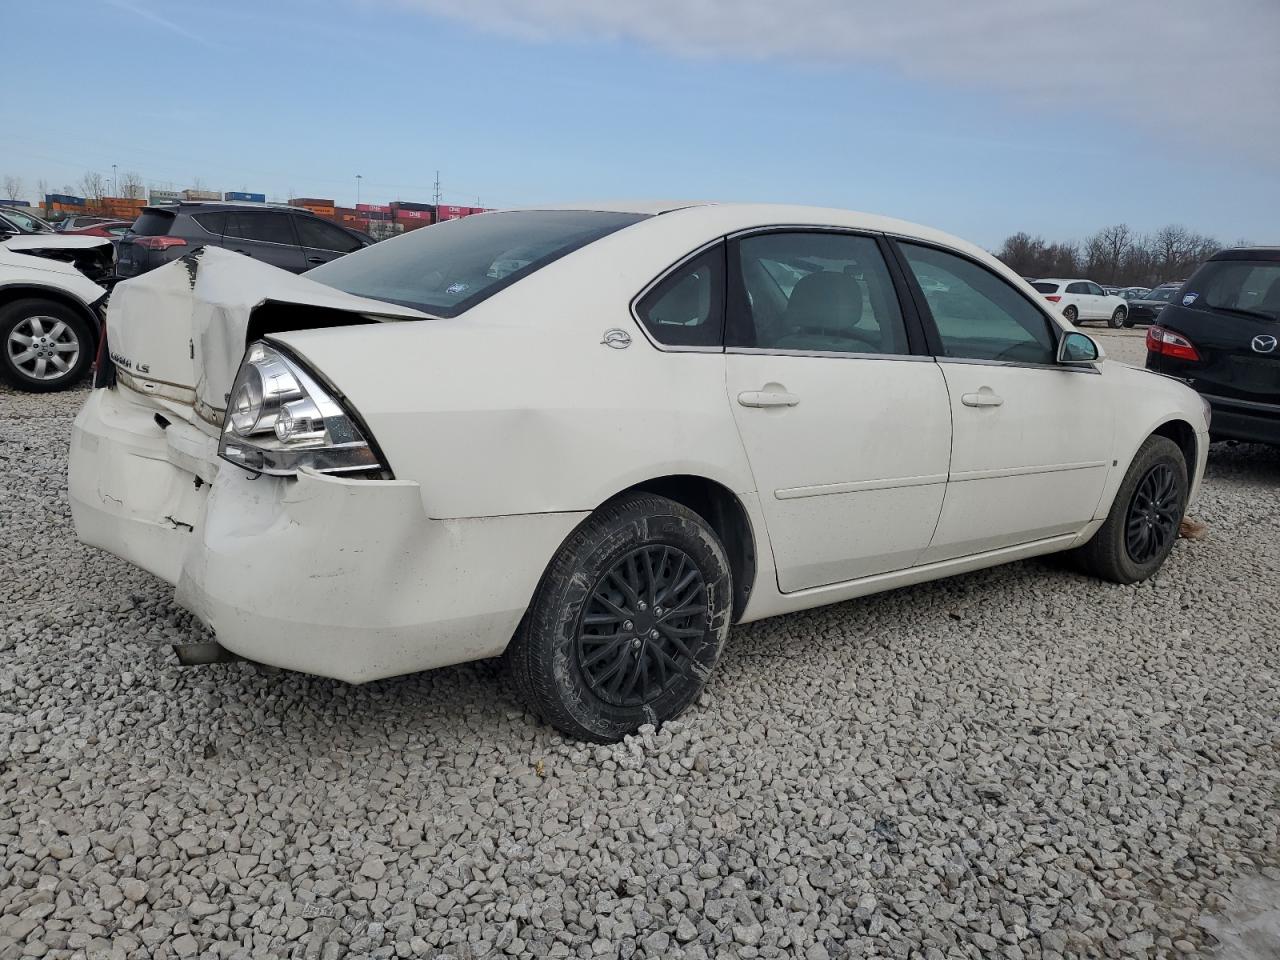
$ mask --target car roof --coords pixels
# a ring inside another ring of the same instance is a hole
[[[1210,260],[1253,260],[1280,261],[1280,246],[1251,246],[1230,248],[1219,251]]]

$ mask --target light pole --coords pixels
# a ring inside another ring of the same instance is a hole
[[[112,195],[114,196],[118,191],[118,181],[117,164],[112,163],[113,174],[112,183]]]
[[[362,175],[358,174],[356,175],[357,197],[357,206],[360,202],[360,191],[361,185]]]

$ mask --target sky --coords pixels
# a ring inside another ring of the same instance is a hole
[[[56,191],[91,172],[135,171],[150,185],[334,198],[340,204],[431,199],[438,170],[443,202],[494,207],[625,198],[772,201],[852,208],[922,222],[992,248],[1018,229],[1053,239],[1080,239],[1107,224],[1125,222],[1141,233],[1175,222],[1225,241],[1280,242],[1280,0],[722,0],[41,0],[0,0],[7,93],[0,101],[0,174],[20,177],[32,198],[42,177]]]

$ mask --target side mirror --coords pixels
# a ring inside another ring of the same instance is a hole
[[[1103,359],[1105,355],[1102,349],[1093,339],[1082,333],[1074,331],[1069,331],[1064,333],[1059,343],[1056,360],[1058,364],[1072,366],[1084,366],[1092,364]]]

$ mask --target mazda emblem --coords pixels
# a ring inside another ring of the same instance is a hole
[[[1270,353],[1275,350],[1279,341],[1276,336],[1270,335],[1258,335],[1253,338],[1252,343],[1252,348],[1255,352],[1264,353]]]

